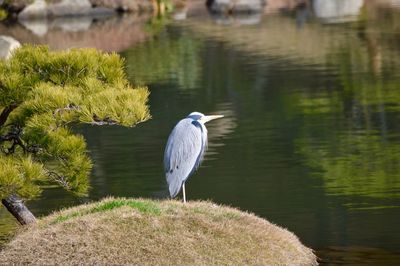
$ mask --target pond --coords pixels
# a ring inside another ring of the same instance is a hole
[[[236,207],[254,213],[295,233],[303,243],[313,248],[324,265],[359,265],[367,260],[373,264],[395,265],[400,259],[400,63],[400,9],[393,5],[379,4],[386,1],[351,1],[356,8],[347,6],[343,16],[338,7],[333,14],[325,10],[322,1],[314,1],[312,5],[285,12],[267,14],[263,16],[217,17],[203,13],[180,20],[171,19],[161,26],[151,26],[151,34],[145,31],[140,41],[128,48],[122,46],[120,53],[125,58],[128,77],[133,84],[146,84],[151,91],[150,100],[151,120],[134,128],[83,126],[75,129],[86,137],[94,167],[91,179],[91,190],[88,198],[77,198],[56,188],[48,188],[39,200],[28,203],[33,212],[40,216],[63,207],[111,196],[167,198],[168,192],[162,166],[163,152],[169,133],[178,121],[194,110],[209,114],[224,114],[225,118],[214,121],[207,125],[209,132],[209,148],[202,166],[189,180],[186,187],[188,200],[208,200]],[[0,222],[3,239],[15,224],[3,208],[0,212]]]

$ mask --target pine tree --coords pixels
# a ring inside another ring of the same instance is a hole
[[[43,46],[27,46],[17,49],[9,60],[0,62],[0,197],[3,203],[21,223],[33,222],[34,217],[23,217],[25,209],[22,201],[39,197],[43,185],[53,182],[72,192],[83,195],[89,190],[88,178],[92,165],[87,153],[85,139],[80,135],[76,134],[71,130],[71,126],[78,123],[97,125],[114,125],[133,126],[150,118],[147,102],[149,91],[145,88],[132,88],[126,78],[123,69],[123,60],[116,54],[106,54],[93,49],[74,49],[56,53]]]

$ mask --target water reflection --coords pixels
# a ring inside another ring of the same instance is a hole
[[[58,18],[51,20],[23,20],[16,24],[8,24],[0,23],[0,32],[4,35],[11,36],[23,43],[45,44],[56,50],[67,49],[73,47],[94,47],[106,51],[121,51],[130,47],[134,44],[143,41],[152,34],[151,28],[147,28],[148,15],[139,16],[132,14],[123,16],[115,15],[111,16],[91,17],[76,17]]]
[[[60,29],[66,32],[74,32],[85,31],[89,29],[94,20],[94,17],[67,17],[63,18],[58,18],[51,20],[43,19],[45,20],[20,20],[19,23],[36,35],[40,37],[44,36],[46,34],[51,30],[55,30]]]
[[[234,133],[234,131],[237,126],[237,121],[236,116],[234,112],[232,103],[226,103],[221,103],[217,104],[216,111],[213,111],[212,114],[220,114],[224,115],[224,119],[219,119],[220,121],[216,120],[211,123],[207,125],[208,133],[208,146],[207,157],[203,158],[206,160],[210,160],[214,158],[213,154],[214,155],[218,155],[217,148],[224,145],[224,142],[220,142],[221,138],[229,138],[229,135]]]
[[[317,18],[321,19],[325,22],[330,23],[334,23],[352,21],[357,20],[357,16],[358,16],[364,4],[364,0],[313,0],[312,3],[314,13]]]
[[[202,44],[198,40],[194,39],[189,35],[180,35],[175,38],[169,38],[162,33],[156,38],[152,39],[147,42],[131,48],[123,53],[127,58],[127,68],[129,72],[133,73],[132,78],[133,83],[138,84],[150,84],[154,82],[170,82],[170,80],[175,80],[181,90],[190,90],[195,88],[199,81],[200,77],[200,56],[199,52]]]
[[[0,208],[0,246],[4,243],[8,242],[12,237],[16,231],[18,227],[18,224],[15,218],[4,208]]]
[[[256,13],[252,12],[247,14],[245,13],[229,15],[225,14],[212,14],[212,18],[215,22],[216,23],[222,25],[238,25],[236,26],[245,25],[254,25],[259,24],[262,18],[262,14],[260,13]]]
[[[320,259],[321,265],[327,265],[331,266],[340,265],[354,266],[363,265],[378,265],[375,263],[379,262],[379,265],[387,265],[385,266],[393,265],[393,266],[398,264],[400,254],[394,254],[381,249],[372,248],[359,246],[353,246],[345,248],[335,246],[337,247],[329,247],[316,253]]]

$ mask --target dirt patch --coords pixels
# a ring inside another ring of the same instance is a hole
[[[139,199],[108,198],[97,203],[84,205],[58,212],[39,220],[37,224],[25,229],[0,253],[0,264],[67,265],[89,264],[94,265],[174,265],[317,265],[316,258],[311,249],[304,246],[294,234],[254,215],[208,202],[192,202],[185,204],[175,201],[154,201]]]

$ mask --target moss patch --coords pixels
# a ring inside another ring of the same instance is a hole
[[[27,228],[15,237],[0,253],[0,261],[6,265],[49,265],[76,265],[80,264],[91,265],[317,265],[316,258],[311,249],[304,246],[294,234],[254,215],[231,208],[221,206],[208,202],[190,202],[186,204],[175,201],[155,201],[140,199],[109,198],[99,202],[80,206],[58,212],[39,220],[37,224]]]
[[[126,206],[133,208],[137,210],[142,213],[146,213],[156,215],[160,215],[160,209],[152,202],[150,202],[127,199],[110,199],[110,200],[94,205],[89,208],[74,212],[67,213],[66,215],[61,214],[55,217],[54,221],[50,223],[52,224],[66,221],[72,218],[99,212],[103,212]]]

